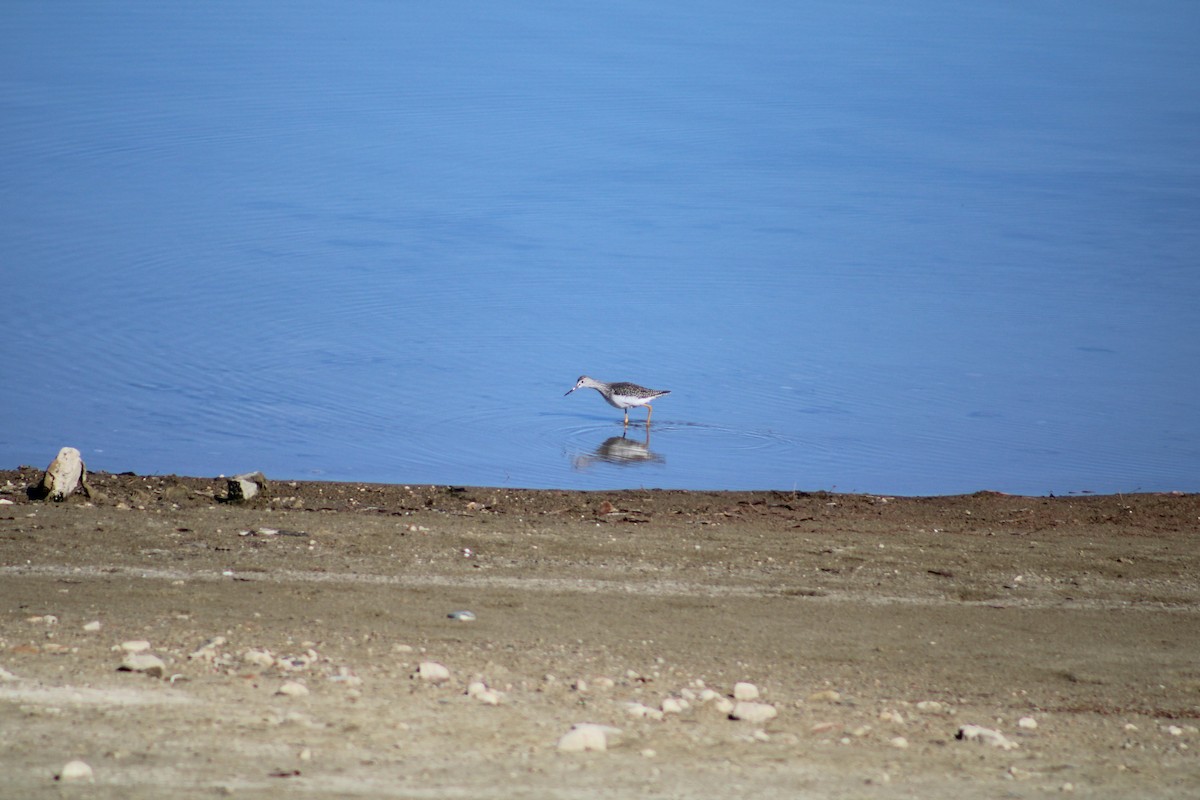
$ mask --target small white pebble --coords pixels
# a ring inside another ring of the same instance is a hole
[[[757,700],[760,695],[759,689],[755,684],[747,682],[738,682],[734,684],[733,692],[733,696],[736,701],[750,701]]]
[[[609,737],[620,733],[620,729],[608,726],[590,723],[579,723],[559,739],[557,747],[561,752],[603,751],[607,749]]]
[[[1027,716],[1020,718],[1018,725],[1021,729],[1031,730],[1037,729],[1038,725],[1036,719]]]
[[[900,749],[906,749],[909,745],[908,740],[902,736],[897,736],[890,739],[889,743],[892,747]]]
[[[287,681],[276,691],[276,695],[282,695],[292,697],[300,697],[309,695],[309,690],[304,684],[294,681]]]
[[[427,682],[435,684],[440,684],[449,680],[451,676],[449,669],[440,663],[431,661],[425,661],[420,663],[414,677]]]
[[[59,779],[64,782],[86,782],[90,783],[94,782],[94,775],[93,770],[87,763],[80,760],[72,760],[63,767],[59,776]]]
[[[838,703],[841,698],[840,693],[835,690],[823,690],[809,695],[807,699],[810,702]]]
[[[128,653],[138,653],[148,651],[151,647],[150,641],[142,640],[130,640],[121,643],[119,646],[120,649]]]
[[[118,668],[119,671],[140,672],[152,677],[161,678],[165,673],[165,662],[157,656],[142,652],[128,653]]]
[[[89,632],[93,632],[101,630],[102,624],[99,620],[95,621],[91,621],[83,626],[83,630]]]
[[[769,704],[746,701],[740,701],[735,704],[729,715],[731,719],[740,720],[758,724],[768,721],[776,717],[778,713],[776,708]]]
[[[674,697],[667,697],[662,702],[661,709],[664,714],[680,714],[686,709],[686,702]]]

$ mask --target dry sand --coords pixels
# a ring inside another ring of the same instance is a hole
[[[273,484],[270,498],[241,505],[222,503],[224,480],[98,474],[93,501],[33,502],[23,492],[38,470],[0,471],[0,560],[0,797],[185,797],[773,798],[1200,797],[1200,495],[1151,495],[1033,498],[983,493],[964,497],[892,498],[818,493],[571,492],[305,482]],[[734,721],[724,709],[738,682],[751,682],[778,716],[763,722]],[[574,723],[616,727],[605,752],[562,753],[556,745]],[[145,640],[163,664],[162,676],[118,670],[131,640]],[[966,724],[994,730],[1014,747],[955,739]],[[448,667],[450,679],[439,683],[412,678],[423,660]],[[91,766],[92,782],[55,779],[76,758]],[[476,680],[495,692],[482,698],[465,693]],[[449,619],[459,609],[475,612],[471,622]]]

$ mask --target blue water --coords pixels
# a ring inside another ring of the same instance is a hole
[[[208,475],[262,469],[269,477],[541,487],[763,488],[929,494],[990,489],[1028,494],[1200,489],[1200,7],[1194,3],[1000,2],[608,3],[54,2],[9,0],[0,14],[0,239],[3,246],[0,466],[45,465],[63,444],[81,448],[90,469]],[[580,374],[668,389],[649,428],[630,426],[591,389],[562,397]]]

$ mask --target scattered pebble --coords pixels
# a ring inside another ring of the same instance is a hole
[[[898,749],[905,749],[910,745],[905,736],[895,736],[888,741],[890,745]]]
[[[562,752],[607,751],[609,737],[619,735],[621,730],[614,727],[590,723],[578,723],[558,740],[557,748]]]
[[[300,697],[309,695],[309,690],[304,684],[294,681],[287,681],[276,691],[276,695],[282,695],[292,697]]]
[[[747,701],[738,701],[729,713],[730,719],[745,721],[756,724],[760,724],[775,718],[778,713],[777,709],[770,704]]]
[[[449,680],[451,676],[449,669],[440,663],[431,661],[424,661],[419,664],[417,671],[413,677],[436,685],[445,682]]]
[[[813,702],[838,703],[841,699],[840,693],[834,690],[824,690],[812,694],[807,697],[809,702]]]
[[[102,626],[102,622],[98,621],[92,621],[88,623],[83,626],[83,630],[89,632],[95,632],[101,630]]]
[[[72,760],[63,767],[57,778],[64,782],[86,782],[90,783],[94,782],[94,775],[93,770],[86,762],[79,760]]]
[[[31,624],[55,625],[60,621],[56,615],[47,614],[45,615],[30,616],[26,621]]]
[[[687,701],[680,698],[672,697],[667,697],[662,701],[661,710],[663,714],[682,714],[689,706]]]
[[[123,642],[119,645],[119,649],[129,653],[140,653],[148,651],[151,647],[150,641],[142,640],[131,640]]]
[[[904,718],[900,712],[893,710],[885,710],[879,714],[879,720],[897,725],[904,725],[905,721]]]
[[[0,682],[14,681],[18,680],[17,676],[12,673],[1,667],[0,668]]]
[[[975,725],[963,725],[958,731],[955,738],[964,741],[977,741],[1008,750],[1016,749],[1018,744],[1010,740],[998,731]]]
[[[210,639],[204,644],[188,656],[189,660],[201,660],[211,662],[215,660],[217,655],[217,649],[226,643],[226,638],[223,636],[217,636]]]
[[[451,612],[447,615],[449,619],[466,622],[471,622],[476,620],[476,614],[469,610],[460,610]]]
[[[276,659],[268,650],[250,649],[243,653],[241,657],[243,662],[249,666],[264,668],[268,668],[274,665]]]
[[[632,701],[625,704],[626,711],[632,716],[636,718],[644,718],[656,720],[662,720],[665,714],[662,710],[650,707],[640,702]]]
[[[473,681],[468,685],[466,693],[468,696],[488,705],[499,705],[503,697],[502,693],[488,687],[481,681]]]
[[[758,699],[760,695],[759,689],[755,684],[747,682],[738,682],[734,684],[733,692],[733,696],[736,701],[753,701]]]
[[[157,678],[162,678],[166,671],[165,662],[157,656],[143,652],[128,653],[118,668],[119,671],[139,672]]]
[[[921,701],[916,704],[916,708],[920,711],[926,713],[936,714],[944,712],[946,710],[944,704],[938,701]]]
[[[1036,719],[1027,716],[1021,718],[1018,722],[1018,726],[1023,729],[1030,730],[1037,729],[1038,725]]]

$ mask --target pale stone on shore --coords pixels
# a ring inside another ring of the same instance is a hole
[[[609,737],[622,733],[619,728],[591,723],[578,723],[558,740],[557,748],[562,752],[607,751]]]
[[[976,725],[969,724],[961,727],[956,735],[956,739],[964,741],[976,741],[1009,750],[1016,749],[1018,744],[1010,740],[1001,733],[995,730],[986,728]]]
[[[499,705],[503,697],[502,693],[490,688],[483,681],[474,681],[467,685],[466,695],[487,705]]]
[[[294,681],[287,681],[276,691],[276,695],[282,695],[292,697],[299,697],[306,696],[310,693],[308,688],[304,684]]]
[[[122,660],[119,670],[124,671],[142,672],[160,678],[165,672],[165,662],[157,656],[146,652],[133,652],[127,654]]]
[[[89,632],[95,632],[101,630],[102,626],[101,622],[97,620],[87,623],[83,626],[83,630]]]
[[[747,682],[738,682],[734,684],[733,692],[733,696],[736,701],[752,701],[756,700],[761,696],[758,688],[755,684]]]
[[[839,692],[835,690],[823,690],[812,694],[807,697],[809,702],[814,702],[837,703],[841,700],[841,696]]]
[[[139,672],[159,679],[164,676],[166,669],[165,662],[157,656],[142,652],[127,654],[118,668],[119,671]]]
[[[227,480],[227,498],[229,502],[240,502],[252,499],[267,489],[268,483],[262,472],[253,472],[235,476]]]
[[[94,773],[92,768],[86,762],[79,760],[72,760],[63,767],[58,777],[62,782],[85,782],[90,783],[94,782]]]
[[[770,704],[747,701],[738,701],[728,715],[733,719],[759,724],[770,720],[776,717],[778,713],[777,709]]]
[[[687,701],[680,698],[672,697],[667,697],[662,701],[661,710],[663,714],[681,714],[689,707]]]
[[[248,665],[263,668],[271,668],[275,663],[275,658],[268,650],[254,649],[249,649],[243,653],[241,657],[243,662]]]
[[[437,685],[450,680],[451,675],[449,669],[440,663],[431,661],[422,661],[413,677]]]
[[[1027,716],[1021,718],[1018,722],[1019,727],[1026,730],[1035,730],[1038,726],[1036,719]]]
[[[151,647],[150,642],[145,640],[131,640],[120,643],[119,649],[127,653],[140,653],[148,651]]]

